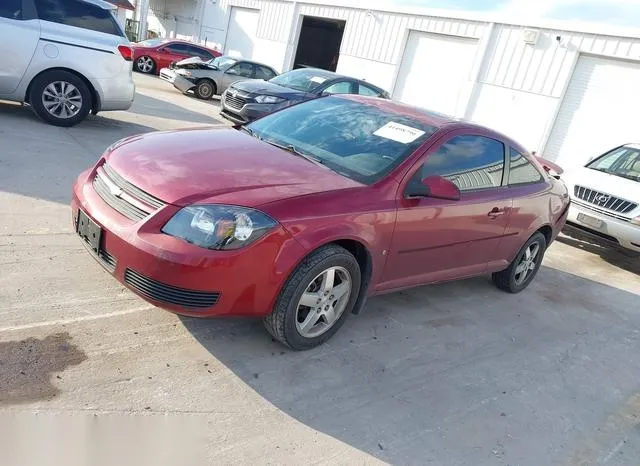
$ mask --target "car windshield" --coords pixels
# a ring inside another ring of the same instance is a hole
[[[308,92],[312,92],[330,78],[320,71],[309,69],[299,69],[282,74],[271,79],[269,82],[285,87],[300,91]]]
[[[415,118],[379,108],[375,105],[333,96],[309,101],[272,114],[246,125],[246,129],[256,137],[300,155],[304,155],[344,176],[365,184],[375,183],[400,164],[436,131],[436,127],[424,123]]]
[[[166,41],[166,39],[159,38],[155,38],[153,39],[149,39],[139,42],[139,44],[143,46],[152,47],[160,44]]]
[[[222,69],[227,68],[237,62],[237,60],[233,58],[226,56],[221,56],[211,59],[208,63],[220,69]]]
[[[640,146],[622,146],[600,157],[587,165],[588,168],[596,170],[635,181],[640,183]]]

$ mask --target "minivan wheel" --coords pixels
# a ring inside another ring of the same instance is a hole
[[[353,309],[360,289],[361,275],[360,267],[354,256],[345,249],[336,245],[327,245],[308,256],[295,270],[288,279],[277,300],[272,313],[264,319],[265,327],[273,337],[288,347],[298,350],[309,350],[329,340],[341,327]]]
[[[195,95],[200,99],[207,100],[211,99],[216,92],[215,84],[212,81],[205,79],[198,81],[194,90]]]
[[[156,68],[156,64],[152,58],[148,56],[141,56],[136,60],[135,65],[136,70],[146,74],[152,74]]]
[[[518,293],[526,288],[537,274],[543,260],[547,245],[545,236],[541,233],[537,232],[528,240],[518,253],[513,261],[507,269],[493,274],[492,279],[495,285],[499,288],[510,293]]]
[[[73,126],[86,118],[92,107],[92,97],[89,89],[82,79],[72,73],[61,70],[55,70],[44,73],[35,78],[31,85],[29,101],[36,114],[43,120],[53,125],[65,127]]]

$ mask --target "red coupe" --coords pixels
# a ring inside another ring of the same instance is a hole
[[[155,305],[189,316],[261,316],[269,332],[278,340],[294,349],[308,349],[326,341],[340,328],[349,314],[360,312],[369,296],[426,284],[491,273],[497,287],[515,294],[528,286],[538,271],[546,249],[563,227],[570,202],[565,184],[547,175],[543,167],[512,139],[484,128],[392,102],[360,96],[329,96],[293,106],[245,125],[224,129],[196,129],[155,133],[127,138],[109,148],[94,167],[81,174],[73,188],[72,210],[75,229],[94,256],[123,284]]]
[[[186,41],[165,39],[149,39],[141,42],[132,44],[133,54],[134,69],[143,73],[152,74],[158,74],[161,69],[169,67],[171,63],[192,57],[199,57],[205,62],[222,55],[216,50]]]

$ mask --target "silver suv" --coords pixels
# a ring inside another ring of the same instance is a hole
[[[0,99],[29,103],[37,115],[45,121],[58,126],[72,126],[83,120],[88,114],[108,110],[127,110],[133,102],[135,87],[132,76],[132,52],[128,40],[113,13],[114,6],[101,0],[0,0],[0,93]]]

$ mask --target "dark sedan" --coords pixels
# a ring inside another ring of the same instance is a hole
[[[386,91],[367,82],[320,69],[310,68],[305,68],[288,72],[266,81],[246,81],[234,83],[222,94],[222,116],[235,123],[242,124],[249,122],[280,109],[301,102],[313,99],[324,95],[339,94],[354,94],[388,99],[390,95]]]

